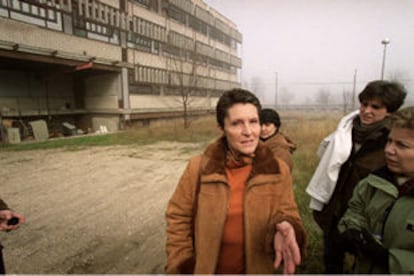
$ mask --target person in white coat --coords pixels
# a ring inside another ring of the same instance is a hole
[[[337,226],[346,209],[349,200],[357,183],[373,171],[385,165],[385,159],[383,150],[389,133],[389,115],[399,109],[403,103],[406,96],[405,88],[400,83],[381,80],[369,82],[358,96],[360,104],[359,110],[348,115],[343,118],[335,131],[323,140],[319,149],[320,161],[306,190],[311,197],[310,208],[314,210],[313,214],[316,221],[323,231],[324,247],[324,258],[325,274],[338,274],[343,273],[344,250],[340,242]]]

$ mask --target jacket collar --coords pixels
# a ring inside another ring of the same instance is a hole
[[[385,166],[373,172],[373,174],[377,176],[386,180],[391,183],[396,187],[400,194],[400,196],[405,195],[409,195],[414,196],[414,179],[408,179],[405,183],[401,185],[397,184],[396,177],[395,179],[395,174],[389,170],[387,166]]]
[[[225,175],[225,165],[226,159],[227,143],[226,138],[222,136],[213,143],[208,146],[204,152],[204,160],[202,161],[201,174],[216,174]],[[255,151],[253,160],[252,165],[252,175],[257,174],[280,174],[279,162],[275,159],[273,154],[270,149],[265,146],[260,141]]]

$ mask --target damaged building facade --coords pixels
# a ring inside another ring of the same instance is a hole
[[[2,120],[27,121],[41,119],[46,121],[49,129],[65,120],[81,129],[95,131],[104,125],[109,131],[118,130],[131,121],[147,121],[156,118],[182,116],[184,108],[191,114],[213,111],[218,98],[224,90],[240,86],[239,75],[241,60],[238,54],[242,41],[242,36],[235,24],[200,0],[0,0],[0,111]]]

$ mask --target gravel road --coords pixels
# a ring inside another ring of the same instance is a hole
[[[163,273],[165,262],[165,223],[164,214],[167,202],[189,158],[202,151],[204,145],[166,142],[161,142],[153,145],[141,146],[128,146],[96,147],[73,151],[63,149],[16,152],[0,152],[0,197],[8,203],[10,207],[26,216],[27,222],[16,231],[0,233],[0,239],[3,245],[7,272],[13,274],[136,274]]]

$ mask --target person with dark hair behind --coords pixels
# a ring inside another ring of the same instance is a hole
[[[402,85],[396,82],[379,80],[368,83],[358,96],[360,104],[359,110],[351,113],[342,118],[336,130],[322,141],[318,150],[320,161],[305,191],[311,196],[310,207],[313,211],[314,219],[323,231],[324,247],[324,256],[325,274],[339,274],[344,273],[344,251],[341,244],[337,227],[340,219],[345,212],[349,200],[357,183],[373,171],[385,165],[385,158],[383,149],[387,141],[389,132],[389,115],[398,110],[403,103],[407,93]]]
[[[391,118],[391,129],[385,149],[386,165],[362,180],[355,189],[347,209],[338,226],[346,250],[355,255],[354,273],[359,274],[414,274],[414,268],[414,107],[408,107],[395,112]]]
[[[266,146],[268,146],[277,157],[286,162],[291,171],[293,167],[292,154],[296,150],[297,146],[290,138],[283,134],[280,130],[282,124],[279,115],[275,110],[271,109],[262,109],[260,115],[261,131],[260,138]]]
[[[306,243],[306,234],[293,193],[291,176],[288,166],[274,156],[270,149],[259,142],[260,130],[260,102],[253,93],[242,89],[233,89],[223,93],[216,106],[216,115],[221,137],[207,147],[202,155],[191,158],[167,206],[166,215],[167,224],[166,231],[167,240],[166,244],[167,258],[166,273],[171,274],[272,274],[283,264],[283,273],[293,274],[304,255]]]
[[[19,226],[25,222],[25,217],[20,214],[10,209],[4,201],[0,199],[0,230],[3,231],[9,231],[17,229]],[[5,274],[5,268],[2,250],[3,247],[0,244],[0,274]]]

